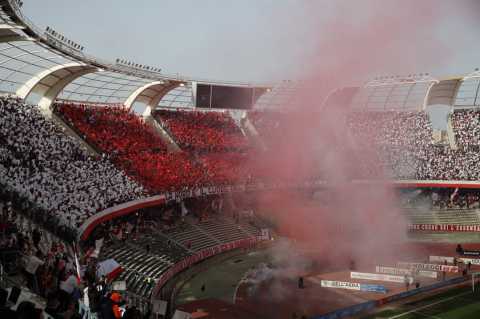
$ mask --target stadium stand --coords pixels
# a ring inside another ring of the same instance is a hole
[[[455,139],[458,145],[464,148],[473,148],[476,150],[478,150],[480,143],[480,113],[476,110],[455,110],[452,115],[452,121],[455,134]]]
[[[165,145],[152,129],[145,124],[139,117],[120,107],[67,104],[57,104],[55,110],[69,123],[80,131],[87,141],[106,154],[120,168],[152,192],[160,192],[168,190],[177,190],[186,187],[194,187],[204,184],[205,176],[200,168],[186,152],[168,153]]]
[[[376,165],[378,170],[383,170],[396,179],[431,180],[478,180],[480,176],[480,155],[470,148],[454,150],[448,146],[434,143],[433,138],[433,131],[426,112],[399,112],[388,111],[384,112],[376,112],[352,113],[347,120],[352,133],[358,135],[365,143],[360,147],[368,148],[370,143],[374,144],[380,160]],[[469,125],[459,126],[460,116],[454,121],[457,123],[455,131],[457,136],[474,136],[470,133],[464,133],[463,128],[469,132],[475,129]],[[471,138],[467,137],[462,140],[470,144]],[[364,176],[368,178],[369,172]]]
[[[230,150],[236,151],[248,149],[249,145],[248,140],[244,137],[241,131],[230,116],[224,112],[192,111],[177,110],[173,111],[169,110],[156,110],[154,116],[161,125],[169,131],[182,149],[191,151],[202,152],[225,151]]]
[[[0,168],[3,186],[15,193],[17,200],[25,202],[40,209],[46,214],[44,218],[52,219],[51,223],[75,229],[86,219],[102,209],[145,196],[145,192],[142,187],[113,166],[108,160],[101,158],[93,158],[84,151],[76,140],[63,134],[53,123],[45,119],[35,106],[23,103],[19,99],[2,97],[0,101]]]

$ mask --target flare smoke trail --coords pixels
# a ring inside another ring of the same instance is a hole
[[[275,174],[291,180],[319,176],[330,185],[322,194],[322,199],[314,201],[295,192],[285,192],[266,195],[259,199],[260,210],[268,211],[281,231],[317,252],[321,259],[345,267],[351,258],[359,265],[372,263],[381,260],[397,261],[400,257],[395,247],[405,241],[406,221],[397,204],[394,192],[389,185],[388,172],[375,177],[383,183],[361,186],[351,183],[352,179],[363,174],[361,161],[373,165],[378,162],[375,149],[355,147],[361,144],[372,145],[372,141],[361,140],[349,133],[345,118],[345,105],[331,105],[327,108],[321,109],[323,101],[332,90],[356,81],[371,78],[372,74],[382,75],[397,71],[401,74],[424,72],[424,67],[416,64],[427,57],[432,64],[447,63],[450,52],[437,38],[439,25],[452,11],[452,2],[402,0],[398,1],[372,0],[368,1],[304,1],[306,11],[314,15],[322,9],[332,13],[327,21],[319,22],[315,31],[317,45],[312,60],[303,62],[303,78],[308,85],[296,96],[297,108],[290,115],[276,138],[278,142],[264,160]]]

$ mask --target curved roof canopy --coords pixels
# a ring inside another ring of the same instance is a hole
[[[193,94],[191,86],[187,84],[187,85],[178,86],[174,88],[165,94],[159,102],[158,107],[174,108],[194,108]]]
[[[139,78],[115,72],[107,71],[98,71],[98,72],[87,74],[80,77],[68,84],[62,92],[60,93],[59,98],[68,100],[81,101],[93,103],[124,103],[129,96],[136,90],[146,84],[151,82],[151,80]]]
[[[147,72],[143,69],[123,65],[99,59],[88,55],[76,48],[69,45],[66,39],[53,39],[48,32],[38,29],[28,18],[24,16],[15,0],[2,0],[0,10],[0,92],[7,93],[16,93],[23,97],[27,97],[31,93],[36,93],[42,101],[45,94],[49,94],[49,100],[60,99],[92,103],[109,104],[126,104],[130,107],[137,102],[146,103],[148,107],[153,107],[159,104],[168,107],[193,107],[192,95],[190,83],[197,80],[175,75],[164,75],[159,73]],[[202,80],[204,83],[222,84],[227,82]],[[244,83],[228,82],[231,85],[251,85]],[[75,69],[73,65],[82,66]]]
[[[387,84],[366,86],[358,90],[352,100],[351,107],[354,110],[384,111],[385,110],[410,111],[416,111],[424,108],[425,99],[433,81],[427,82],[414,82]]]
[[[46,46],[34,41],[25,41],[15,41],[0,43],[0,91],[10,93],[14,93],[23,85],[35,76],[56,66],[76,62],[75,60],[53,52]]]
[[[252,84],[203,80],[184,77],[178,75],[172,76],[138,70],[133,67],[123,66],[88,55],[57,39],[53,41],[46,32],[40,30],[22,13],[16,0],[0,0],[2,5],[0,9],[0,92],[18,94],[26,97],[32,92],[40,95],[40,100],[48,104],[56,98],[90,103],[125,104],[131,108],[135,102],[145,103],[149,108],[160,107],[193,107],[191,83],[199,81],[203,83],[248,86],[256,86]],[[440,97],[447,80],[441,81],[432,78],[426,73],[419,76],[409,76],[408,78],[392,77],[377,79],[358,89],[351,100],[350,106],[356,110],[404,110],[409,111],[423,109],[430,100],[428,96],[431,89]],[[257,109],[282,108],[286,109],[300,107],[296,92],[307,83],[285,81],[279,85],[263,84],[262,87],[274,87],[259,98],[253,108]],[[480,107],[480,70],[465,77],[458,78],[454,95],[450,95],[453,108],[465,108]]]
[[[476,71],[463,78],[463,79],[458,89],[455,100],[454,104],[454,108],[457,109],[480,108],[480,71]]]

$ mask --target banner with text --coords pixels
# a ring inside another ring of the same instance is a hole
[[[466,225],[446,224],[408,224],[408,231],[420,231],[441,232],[480,232],[480,225]]]
[[[362,286],[358,283],[347,282],[335,281],[325,280],[321,280],[321,285],[322,287],[333,288],[347,289],[352,290],[356,290],[361,291],[360,286]]]
[[[386,287],[381,285],[365,284],[361,284],[360,287],[361,291],[372,292],[385,293],[383,294],[387,293],[387,291]]]
[[[480,266],[480,259],[466,258],[465,258],[461,257],[463,258],[458,258],[460,261],[467,265],[469,262],[472,265]]]
[[[437,272],[435,271],[420,270],[416,269],[414,272],[412,269],[406,269],[391,267],[380,266],[376,266],[376,272],[379,273],[385,274],[402,275],[412,275],[420,277],[433,278],[437,278]]]
[[[442,271],[454,273],[458,273],[459,271],[458,266],[443,265],[437,264],[412,263],[410,262],[400,262],[396,264],[401,268],[406,268],[423,270],[438,271]]]
[[[462,254],[464,255],[473,256],[480,256],[480,251],[468,250],[463,250]]]
[[[429,256],[429,261],[432,262],[437,262],[442,263],[446,262],[453,265],[455,257],[437,256]]]
[[[410,275],[398,276],[400,275],[379,274],[369,273],[355,272],[351,272],[351,278],[356,279],[383,281],[401,283],[405,283],[405,276],[407,276],[410,283],[413,283],[413,278],[410,277]]]

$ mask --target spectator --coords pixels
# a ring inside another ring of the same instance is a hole
[[[4,289],[0,288],[0,318],[15,318],[15,312],[7,307],[6,304],[8,296],[8,292]]]

